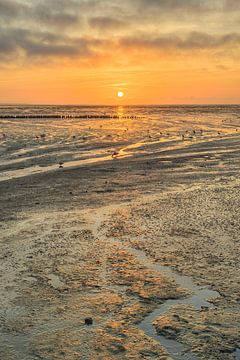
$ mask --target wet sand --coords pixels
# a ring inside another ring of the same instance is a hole
[[[1,241],[0,262],[0,358],[5,360],[100,359],[138,359],[185,360],[189,359],[224,360],[239,359],[240,319],[239,221],[240,205],[240,138],[238,131],[240,123],[210,122],[205,121],[161,123],[120,118],[116,119],[81,121],[77,126],[73,119],[50,121],[47,127],[44,119],[37,122],[30,120],[7,119],[1,123],[2,138],[0,144]],[[93,325],[85,325],[85,318],[93,319]]]

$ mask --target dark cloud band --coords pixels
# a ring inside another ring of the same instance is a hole
[[[124,0],[120,1],[114,0],[0,0],[0,58],[4,61],[13,55],[31,59],[35,57],[90,57],[99,53],[103,54],[108,52],[109,48],[120,49],[130,48],[147,51],[152,49],[164,51],[182,51],[221,48],[230,48],[235,49],[239,47],[240,37],[239,31],[240,5],[240,0],[134,0],[130,1]],[[208,23],[208,32],[200,31],[203,23]],[[167,25],[172,27],[171,31],[164,31],[164,17]],[[228,25],[224,33],[224,23]],[[201,11],[201,20],[198,16]]]
[[[141,34],[140,36],[126,37],[120,40],[122,46],[137,48],[143,48],[147,49],[149,48],[158,49],[178,49],[182,50],[193,49],[201,49],[214,48],[224,46],[240,46],[240,34],[236,33],[232,33],[223,35],[212,35],[205,33],[196,32],[192,32],[181,36],[176,34],[169,34],[156,37],[149,36]]]

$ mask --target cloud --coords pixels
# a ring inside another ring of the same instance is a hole
[[[196,0],[136,0],[136,4],[137,4],[141,7],[147,10],[152,8],[160,10],[171,10],[171,11],[179,9],[197,10],[206,8],[207,4],[208,4],[212,1]]]
[[[0,28],[0,52],[5,55],[21,54],[28,58],[39,57],[43,58],[50,57],[91,57],[94,55],[106,53],[112,48],[123,50],[127,48],[137,49],[139,51],[157,50],[165,52],[172,51],[186,51],[212,49],[224,47],[230,47],[237,48],[240,44],[240,34],[236,33],[231,33],[223,35],[210,35],[206,33],[191,32],[184,35],[170,34],[164,34],[156,37],[146,34],[142,34],[126,37],[118,37],[113,40],[109,40],[105,38],[87,37],[70,37],[61,33],[58,34],[44,31],[31,31],[28,29],[20,29],[17,28],[5,30]]]
[[[179,51],[186,51],[217,48],[230,55],[230,49],[235,51],[239,46],[239,20],[240,0],[124,0],[120,1],[114,0],[0,0],[0,56],[3,62],[10,57],[23,57],[30,61],[35,57],[41,58],[82,57],[88,58],[98,54],[105,55],[110,53],[111,49],[118,53],[118,57],[120,61],[126,48],[148,51],[154,50],[166,52]],[[202,31],[203,24],[207,24],[207,32]]]
[[[175,49],[180,50],[203,49],[214,48],[223,46],[240,45],[240,34],[236,33],[232,33],[223,35],[212,35],[205,33],[196,32],[192,32],[184,35],[170,34],[166,34],[155,37],[150,36],[145,34],[141,34],[137,36],[132,36],[123,38],[120,42],[122,46],[126,47],[151,49]]]
[[[39,7],[34,15],[34,18],[41,23],[47,24],[51,26],[57,26],[61,27],[62,26],[66,27],[69,26],[73,26],[79,23],[81,18],[78,14],[60,12],[58,11],[52,11],[43,7]]]
[[[44,25],[53,26],[72,26],[78,23],[81,17],[79,15],[76,11],[79,5],[79,2],[75,2],[70,0],[69,3],[63,0],[60,0],[57,2],[53,0],[48,2],[41,0],[34,3],[26,1],[26,2],[21,1],[9,0],[0,0],[0,22],[9,24],[14,23],[18,21],[27,23],[32,24],[36,23]]]
[[[27,8],[26,4],[17,2],[12,0],[7,0],[9,1],[4,0],[0,0],[0,20],[5,20],[10,21],[10,20],[15,18],[24,14],[24,13]]]
[[[97,17],[93,17],[88,19],[89,25],[94,28],[96,28],[100,30],[112,30],[125,27],[129,25],[129,23],[128,22],[121,19],[114,18],[112,17],[103,16],[99,16]]]
[[[93,38],[76,37],[72,38],[64,35],[58,35],[48,32],[42,32],[30,31],[27,29],[16,29],[18,28],[6,30],[0,28],[0,52],[5,54],[5,56],[14,53],[24,53],[26,57],[56,57],[54,56],[71,57],[75,56],[82,57],[88,57],[93,55],[95,49],[102,45],[103,41]]]
[[[222,11],[235,11],[240,8],[239,0],[135,0],[135,4],[146,11],[150,9],[166,11],[179,11],[177,10],[192,12],[207,12],[211,11],[215,12]]]

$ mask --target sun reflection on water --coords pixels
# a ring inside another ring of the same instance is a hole
[[[121,118],[124,116],[125,112],[124,111],[124,107],[122,106],[118,106],[117,109],[117,115],[120,119]]]

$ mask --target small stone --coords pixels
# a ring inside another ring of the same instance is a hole
[[[85,324],[89,326],[93,324],[93,319],[91,318],[85,318]]]

